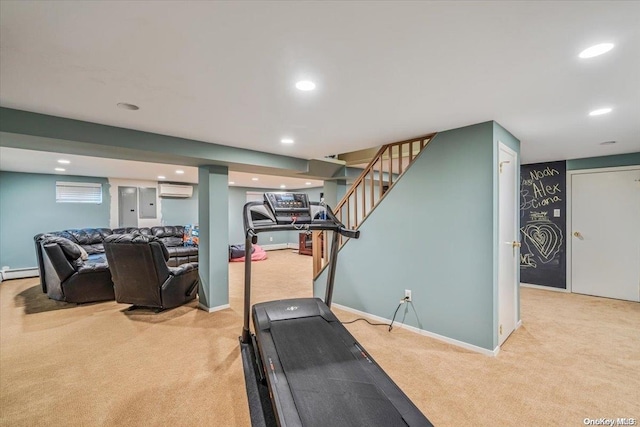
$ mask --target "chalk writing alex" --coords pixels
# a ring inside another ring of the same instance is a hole
[[[557,193],[562,193],[559,187],[560,185],[559,183],[552,185],[554,186],[548,185],[544,185],[541,181],[539,186],[535,184],[537,183],[533,183],[534,197],[545,197],[549,195],[554,195]]]

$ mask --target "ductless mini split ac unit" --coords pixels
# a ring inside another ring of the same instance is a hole
[[[189,185],[167,184],[159,184],[159,197],[178,197],[187,198],[192,196],[193,192],[193,186]]]

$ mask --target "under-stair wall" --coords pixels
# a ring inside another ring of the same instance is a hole
[[[335,280],[334,303],[387,319],[391,318],[406,289],[412,290],[413,305],[406,304],[399,310],[396,320],[424,331],[491,351],[497,347],[497,180],[497,152],[498,138],[519,153],[519,142],[495,122],[487,122],[467,127],[438,133],[413,164],[360,226],[361,236],[359,240],[352,239],[340,250]],[[314,281],[314,295],[324,298],[327,269]]]

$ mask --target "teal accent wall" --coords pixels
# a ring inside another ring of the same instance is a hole
[[[9,266],[11,269],[37,267],[33,237],[39,233],[75,228],[100,227],[109,227],[110,203],[109,186],[107,178],[87,177],[10,172],[2,171],[0,175],[0,266]],[[95,182],[103,184],[103,204],[71,203],[56,203],[55,196],[56,181],[85,182]]]
[[[316,202],[320,202],[320,194],[323,193],[323,187],[316,187],[312,188],[305,188],[297,190],[292,190],[290,191],[297,192],[306,193],[308,196],[310,201]]]
[[[344,197],[349,187],[346,182],[345,180],[341,180],[337,181],[337,193],[338,203]]]
[[[406,305],[398,314],[399,319],[408,325],[490,350],[495,348],[496,335],[495,312],[496,291],[495,232],[497,202],[495,187],[497,178],[496,143],[498,139],[517,148],[516,140],[491,121],[463,128],[442,132],[437,135],[376,209],[361,225],[361,239],[349,241],[340,251],[335,282],[334,302],[385,318],[391,318],[406,289],[412,289],[413,305]],[[324,297],[327,269],[314,284],[315,296]]]
[[[597,157],[579,159],[567,160],[566,164],[567,166],[567,170],[576,170],[611,167],[627,166],[640,165],[640,152],[634,152],[636,153],[631,153],[616,155]]]
[[[324,202],[333,208],[335,208],[340,200],[340,198],[338,194],[339,188],[338,182],[334,180],[324,181],[324,185],[322,190],[324,194]]]
[[[172,198],[162,197],[160,217],[163,225],[177,225],[198,224],[198,186],[191,184],[193,187],[193,195],[189,198]]]

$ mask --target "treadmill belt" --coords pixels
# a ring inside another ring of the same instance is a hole
[[[345,344],[335,333],[332,326],[320,316],[289,320],[273,321],[271,325],[271,332],[282,367],[289,383],[294,400],[303,425],[324,427],[329,426],[406,426],[402,416],[378,388],[349,348],[353,343]]]

